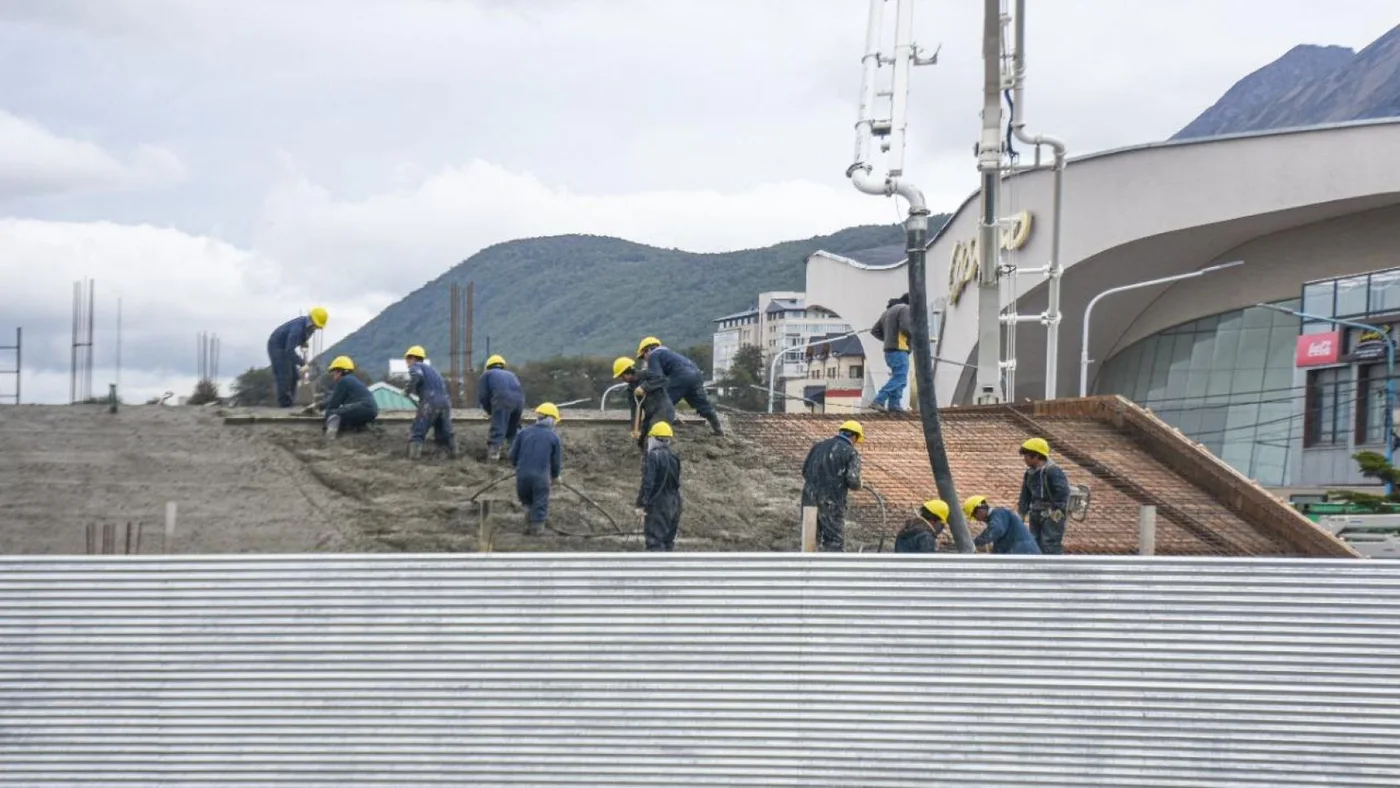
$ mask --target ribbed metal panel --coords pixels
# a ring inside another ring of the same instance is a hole
[[[1400,561],[867,556],[486,555],[461,557],[339,556],[0,560],[0,784],[11,786],[126,784],[334,786],[482,785],[1047,786],[1400,786]]]

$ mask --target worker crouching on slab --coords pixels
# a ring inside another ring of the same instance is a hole
[[[360,430],[378,418],[379,409],[371,391],[354,373],[354,361],[347,356],[339,356],[330,363],[329,370],[335,384],[330,396],[321,407],[325,410],[325,432],[328,439],[335,439],[340,429]]]
[[[897,536],[895,546],[895,553],[930,553],[937,552],[937,541],[945,527],[950,508],[946,502],[936,499],[925,502],[917,512],[917,516],[908,520]]]
[[[814,444],[803,464],[803,477],[802,506],[816,506],[819,548],[823,551],[841,552],[844,548],[844,524],[848,491],[861,490],[861,464],[856,445],[864,440],[863,426],[857,421],[846,421],[840,426],[837,435]]]
[[[1049,459],[1050,447],[1046,440],[1037,437],[1027,440],[1021,447],[1020,454],[1026,467],[1018,507],[1019,515],[1025,519],[1041,553],[1054,555],[1064,553],[1062,544],[1070,496],[1070,488],[1064,471]]]
[[[318,306],[311,309],[309,315],[294,318],[275,329],[268,339],[268,353],[275,385],[277,407],[289,408],[293,406],[300,368],[307,363],[300,351],[306,349],[315,332],[325,327],[328,321],[328,310]]]
[[[563,442],[554,429],[560,417],[559,409],[552,403],[543,403],[535,409],[538,418],[535,424],[520,431],[509,449],[509,459],[516,472],[516,490],[519,501],[526,509],[526,534],[533,536],[543,535],[548,515],[549,500],[553,482],[558,481],[563,471]]]
[[[490,417],[486,459],[490,461],[500,460],[504,447],[512,443],[520,429],[520,424],[524,406],[524,392],[518,377],[506,369],[506,361],[501,355],[493,355],[487,360],[486,370],[477,383],[477,400],[479,405]]]
[[[681,461],[670,446],[674,431],[668,422],[658,422],[649,428],[646,439],[646,447],[641,486],[635,503],[642,516],[646,551],[673,551],[682,512],[682,500],[680,491]]]
[[[1010,510],[1002,507],[991,507],[986,496],[977,495],[967,498],[963,505],[965,517],[984,523],[986,527],[974,540],[975,547],[980,548],[990,545],[992,554],[1037,554],[1041,552],[1033,536],[1022,519]]]
[[[709,402],[703,386],[704,380],[703,375],[696,364],[686,357],[666,347],[656,337],[646,337],[639,344],[637,357],[644,361],[646,368],[653,374],[664,378],[667,382],[667,393],[672,405],[684,399],[708,422],[714,434],[722,435],[723,431],[718,415],[713,405]]]
[[[427,354],[423,347],[415,345],[406,351],[405,356],[408,366],[409,379],[405,393],[416,401],[417,413],[412,424],[409,447],[410,459],[420,459],[427,434],[430,429],[434,432],[435,441],[438,446],[445,448],[450,457],[456,457],[457,449],[451,421],[451,402],[446,383],[439,373],[425,362]]]
[[[669,426],[676,421],[675,408],[668,395],[666,377],[650,372],[644,365],[640,367],[633,358],[625,357],[616,358],[613,364],[614,379],[622,379],[629,387],[632,422],[636,426],[634,432],[638,447],[646,454],[648,437],[653,426],[664,422]]]

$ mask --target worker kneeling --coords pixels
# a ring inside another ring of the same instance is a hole
[[[563,468],[563,443],[554,428],[560,417],[559,409],[552,403],[544,403],[535,408],[538,418],[535,424],[519,432],[509,450],[509,459],[516,472],[516,485],[517,497],[526,510],[527,534],[533,536],[544,535],[552,483],[560,478]]]
[[[803,477],[802,506],[816,506],[819,546],[821,550],[839,552],[844,550],[844,524],[848,491],[861,489],[861,468],[860,455],[854,446],[863,441],[863,426],[857,421],[846,421],[840,426],[837,436],[815,443],[803,464]]]
[[[451,421],[451,402],[445,381],[438,372],[425,362],[427,354],[423,347],[414,345],[406,351],[405,358],[408,364],[409,381],[405,393],[416,399],[418,409],[411,428],[409,455],[413,460],[419,458],[429,429],[433,430],[436,443],[447,450],[449,456],[456,457],[457,449]]]
[[[639,425],[635,436],[639,449],[646,453],[648,437],[653,426],[664,422],[669,426],[676,422],[676,410],[667,392],[667,381],[665,377],[652,372],[643,365],[639,368],[634,360],[625,356],[615,359],[613,366],[614,378],[624,380],[631,392],[630,401],[633,423]],[[637,411],[639,407],[641,411],[639,422]]]
[[[936,553],[938,538],[944,530],[950,509],[949,505],[942,500],[934,499],[925,502],[917,512],[917,516],[908,520],[896,538],[895,553]]]
[[[681,462],[670,446],[674,431],[669,423],[659,421],[648,430],[646,441],[646,449],[641,486],[636,501],[636,506],[642,513],[646,551],[673,551],[683,506],[680,490]]]
[[[339,356],[333,360],[329,366],[330,373],[334,381],[334,386],[330,396],[322,406],[326,415],[325,422],[325,434],[333,440],[341,429],[359,430],[378,418],[378,407],[372,393],[364,383],[354,375],[354,363],[348,356]]]
[[[487,360],[485,372],[477,382],[477,398],[479,406],[490,416],[490,423],[487,450],[487,460],[500,460],[503,447],[511,444],[519,431],[524,405],[523,389],[517,376],[506,369],[506,361],[501,355],[493,355]]]
[[[992,508],[985,496],[977,495],[967,498],[963,505],[963,511],[967,517],[986,524],[985,529],[975,538],[974,543],[978,549],[991,544],[991,552],[998,554],[1041,554],[1035,539],[1023,521],[1016,513],[1002,507]]]

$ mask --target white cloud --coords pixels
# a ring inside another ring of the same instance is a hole
[[[56,135],[35,121],[0,111],[0,198],[8,198],[67,192],[152,187],[175,183],[185,178],[185,170],[179,158],[169,150],[151,145],[139,145],[124,162],[91,142]]]

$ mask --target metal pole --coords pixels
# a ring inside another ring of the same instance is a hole
[[[16,353],[16,392],[15,397],[16,405],[20,404],[21,385],[22,377],[22,326],[16,329],[17,342]]]
[[[1082,324],[1081,339],[1079,397],[1087,397],[1088,379],[1090,322],[1093,308],[1099,300],[1107,296],[1125,291],[1169,283],[1201,276],[1208,273],[1233,267],[1243,264],[1244,260],[1237,260],[1182,274],[1149,280],[1104,290],[1092,298],[1086,307]]]
[[[607,399],[610,393],[619,389],[630,386],[625,382],[621,382],[613,385],[607,388],[602,394],[600,404],[600,411],[605,411],[606,407]]]
[[[121,384],[121,359],[122,311],[122,300],[119,296],[117,306],[116,352],[115,384],[119,393]]]
[[[979,260],[978,364],[976,380],[976,402],[995,403],[1003,400],[1000,363],[1001,347],[999,261],[1000,236],[997,216],[1002,150],[1001,42],[1002,36],[1000,0],[984,0],[983,62],[984,70],[982,130],[978,151],[978,167],[981,177],[981,209],[977,246]]]

